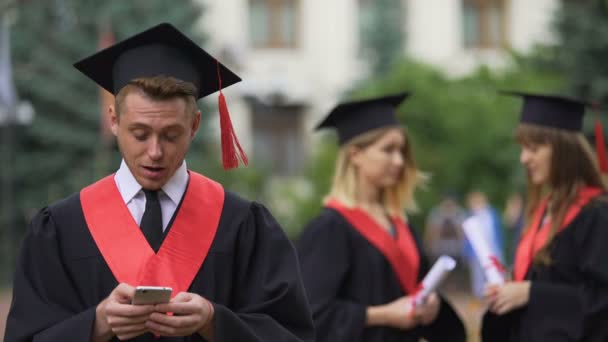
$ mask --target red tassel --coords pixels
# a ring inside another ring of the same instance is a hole
[[[608,158],[606,148],[605,140],[603,134],[603,130],[601,122],[598,116],[595,123],[595,140],[596,150],[600,171],[603,173],[608,173]]]
[[[238,167],[239,161],[239,157],[245,165],[248,165],[248,160],[247,156],[242,148],[234,130],[230,117],[224,95],[220,90],[218,105],[220,114],[221,141],[222,149],[222,160],[224,169],[226,170]],[[236,150],[238,147],[238,155]]]
[[[220,117],[221,140],[222,156],[222,160],[224,169],[227,170],[238,167],[239,161],[239,157],[245,165],[248,165],[248,158],[241,146],[233,127],[225,98],[222,91],[222,86],[220,69],[220,65],[217,60],[217,68],[219,88],[218,106]],[[238,148],[238,156],[237,153],[236,148]]]

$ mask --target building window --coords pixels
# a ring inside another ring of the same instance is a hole
[[[403,24],[405,16],[405,9],[402,0],[358,0],[358,13],[359,55],[370,62],[373,72],[380,73],[387,71],[397,58],[402,57],[404,39]]]
[[[252,106],[252,125],[254,145],[254,157],[257,164],[269,169],[274,173],[280,175],[296,175],[300,170],[304,159],[302,155],[303,151],[302,132],[302,106],[270,106],[257,103]]]
[[[507,0],[463,0],[463,16],[462,20],[463,28],[464,45],[468,48],[502,48],[507,46],[507,37],[506,33],[507,29],[507,17],[506,13],[507,7]]]
[[[259,48],[293,48],[297,46],[297,40],[299,20],[298,14],[299,12],[298,0],[250,0],[250,33],[253,46]]]

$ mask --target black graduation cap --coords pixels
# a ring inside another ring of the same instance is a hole
[[[224,88],[242,80],[195,43],[169,23],[161,23],[81,60],[73,65],[79,70],[109,92],[115,94],[132,80],[140,77],[169,76],[194,84],[198,90],[198,99],[220,90],[220,84]]]
[[[342,103],[333,108],[324,120],[316,126],[316,131],[325,128],[335,128],[338,134],[339,145],[342,145],[354,137],[365,132],[384,127],[401,125],[396,116],[396,109],[409,95],[409,93],[398,94],[375,98]]]
[[[238,157],[236,151],[237,147],[242,161],[247,165],[247,157],[242,149],[234,132],[227,108],[226,102],[221,90],[242,80],[241,79],[195,43],[169,23],[161,23],[81,60],[74,64],[76,68],[105,89],[115,95],[132,80],[136,78],[162,76],[172,77],[195,85],[197,89],[196,99],[199,99],[220,90],[218,101],[220,116],[223,164],[226,170],[238,166]]]
[[[576,99],[555,95],[539,94],[511,91],[503,91],[502,93],[508,95],[520,96],[524,99],[521,115],[520,122],[573,131],[582,131],[583,119],[588,103]]]
[[[584,114],[587,107],[592,106],[599,112],[598,106],[588,102],[576,99],[554,95],[524,93],[526,92],[503,91],[502,94],[521,96],[524,100],[520,122],[567,130],[577,132],[582,132]],[[604,140],[602,126],[598,116],[596,119],[594,136],[599,167],[602,173],[608,173],[608,157]]]

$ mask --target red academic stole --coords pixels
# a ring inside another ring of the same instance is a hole
[[[119,283],[127,283],[133,286],[143,285],[148,286],[163,286],[172,287],[174,296],[180,292],[187,291],[205,259],[215,236],[224,202],[224,191],[221,185],[197,173],[190,172],[189,184],[176,217],[162,245],[156,254],[149,245],[140,228],[136,223],[123,200],[115,183],[113,174],[83,189],[80,194],[81,204],[86,222],[95,242],[108,266]]]
[[[400,218],[392,218],[397,234],[397,239],[395,239],[369,215],[363,209],[349,208],[336,200],[331,200],[325,205],[336,210],[367,240],[383,254],[390,264],[398,279],[403,290],[407,294],[414,294],[418,289],[418,283],[417,279],[420,265],[420,258],[418,249],[415,241],[406,223]]]
[[[516,252],[514,268],[514,280],[519,281],[524,279],[533,260],[537,252],[544,247],[549,237],[551,223],[549,220],[541,225],[542,220],[548,204],[548,198],[544,198],[539,204],[533,215],[530,224],[521,239]],[[559,233],[570,224],[584,206],[591,200],[603,192],[601,188],[585,187],[579,190],[577,199],[568,209],[565,215],[562,223],[558,230]]]

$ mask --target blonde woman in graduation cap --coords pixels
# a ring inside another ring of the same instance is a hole
[[[482,328],[482,341],[553,341],[580,341],[591,342],[608,341],[608,226],[608,199],[605,186],[591,148],[581,131],[586,105],[581,101],[555,96],[520,93],[509,93],[524,98],[520,123],[516,130],[517,141],[521,147],[520,162],[527,169],[528,189],[527,227],[523,232],[516,253],[513,280],[501,286],[487,286],[485,293],[490,309],[484,316]]]
[[[406,99],[408,94],[390,96],[340,104],[332,110],[317,128],[331,128],[337,131],[340,148],[336,162],[333,184],[325,200],[322,212],[308,224],[299,240],[298,247],[304,282],[313,312],[317,341],[349,342],[366,341],[400,342],[417,341],[423,338],[429,341],[465,341],[465,332],[461,320],[448,303],[433,292],[425,303],[411,308],[411,299],[428,267],[421,245],[408,222],[404,210],[414,207],[413,193],[421,178],[415,164],[408,135],[397,119],[396,108]]]

